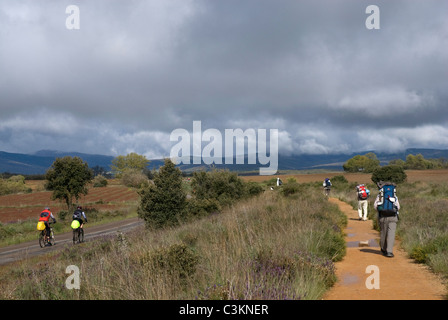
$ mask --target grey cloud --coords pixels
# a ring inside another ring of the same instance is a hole
[[[50,144],[64,149],[68,146],[96,149],[106,153],[123,153],[130,150],[156,155],[169,151],[169,133],[176,128],[191,130],[193,120],[202,120],[204,127],[222,129],[234,127],[277,128],[281,133],[280,150],[286,152],[341,152],[366,149],[357,136],[367,129],[376,137],[376,129],[393,128],[401,144],[411,147],[445,146],[420,136],[439,132],[445,142],[446,106],[448,26],[444,12],[448,9],[447,1],[375,1],[381,11],[381,29],[372,31],[365,28],[367,1],[226,0],[100,1],[83,2],[71,1],[9,1],[0,3],[0,106],[2,114],[0,121],[0,148],[8,150],[25,150]],[[48,118],[52,115],[63,121],[80,124],[90,138],[85,145],[55,126],[50,133],[42,131],[32,120]],[[78,3],[81,11],[81,30],[65,30],[65,6]],[[25,128],[27,139],[19,139],[18,132],[11,124],[14,119],[31,124]],[[382,118],[383,113],[393,113],[392,117]],[[412,134],[414,128],[419,135]]]

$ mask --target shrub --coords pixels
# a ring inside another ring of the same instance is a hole
[[[373,173],[371,179],[375,184],[379,182],[380,181],[388,181],[396,183],[402,183],[406,180],[407,176],[403,168],[403,167],[396,165],[389,165],[376,169]]]
[[[62,210],[58,212],[58,219],[62,221],[62,222],[66,221],[67,216],[69,216],[68,213],[68,211],[64,210]]]
[[[332,183],[339,184],[343,184],[348,183],[348,180],[344,177],[346,176],[341,175],[337,175],[331,178]]]
[[[276,178],[272,178],[268,180],[266,180],[263,182],[266,186],[271,187],[276,186],[277,182],[277,179]]]
[[[188,200],[187,207],[187,211],[190,216],[200,217],[215,212],[219,212],[221,209],[221,205],[220,205],[218,200],[216,199],[198,199],[195,198]]]
[[[149,268],[158,272],[166,272],[167,274],[181,278],[186,278],[191,276],[196,272],[196,268],[199,262],[199,256],[183,242],[178,244],[175,244],[155,250],[142,258],[141,263]]]
[[[128,187],[137,188],[141,188],[145,187],[149,185],[149,180],[147,176],[140,170],[132,169],[126,169],[121,175],[121,180],[122,184]]]
[[[413,247],[410,254],[411,258],[415,259],[418,263],[426,263],[430,255],[439,252],[448,251],[448,236],[446,235],[444,236],[439,236],[433,239],[429,240],[423,244],[419,244]]]
[[[295,181],[288,180],[288,182],[287,183],[282,185],[281,193],[285,196],[288,196],[297,193],[301,190],[301,185],[294,180]]]
[[[238,177],[237,173],[226,170],[214,170],[210,172],[194,172],[191,185],[195,196],[198,199],[216,199],[221,206],[227,206],[231,204],[235,201],[243,198],[247,195],[246,191],[247,191],[243,180]],[[257,190],[252,186],[252,192],[259,192],[259,189]]]
[[[14,235],[15,233],[14,229],[7,226],[5,226],[0,223],[0,240],[6,239],[6,238]]]
[[[21,175],[16,175],[6,179],[0,179],[0,195],[3,195],[17,193],[31,193],[32,189],[28,187],[25,183],[25,177]]]
[[[263,192],[263,187],[259,184],[255,182],[247,182],[246,185],[246,194],[249,196],[255,196]]]
[[[186,204],[186,194],[183,188],[182,181],[182,173],[174,164],[170,159],[166,159],[164,165],[154,177],[154,185],[151,184],[141,189],[139,193],[141,197],[140,204],[138,210],[138,215],[145,220],[147,227],[156,228],[162,228],[167,226],[171,226],[179,224],[180,220],[184,218]]]
[[[93,187],[106,187],[108,183],[107,179],[103,176],[101,175],[97,175],[93,180]]]

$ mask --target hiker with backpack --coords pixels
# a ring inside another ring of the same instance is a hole
[[[330,179],[328,178],[326,178],[323,183],[324,190],[324,194],[327,196],[329,196],[332,184],[331,183]]]
[[[393,249],[395,238],[396,227],[397,225],[400,206],[396,192],[396,185],[392,183],[379,181],[377,184],[379,189],[379,193],[375,200],[374,207],[378,212],[378,218],[380,229],[380,245],[382,254],[387,257],[394,258]]]
[[[358,204],[358,210],[359,220],[367,221],[368,207],[368,199],[370,195],[370,190],[368,190],[364,184],[361,184],[356,187],[357,192]]]
[[[281,179],[279,178],[277,178],[277,187],[281,186],[283,183]]]

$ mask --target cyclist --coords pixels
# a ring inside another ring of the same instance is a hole
[[[45,227],[46,232],[45,239],[44,239],[46,244],[47,243],[50,232],[49,220],[52,219],[54,224],[55,222],[56,224],[56,220],[51,212],[49,207],[45,207],[43,211],[41,212],[39,220],[44,222],[46,229]]]
[[[82,219],[83,217],[85,221],[87,224],[87,219],[85,214],[82,210],[82,207],[80,206],[79,205],[75,211],[74,210],[73,216],[73,220],[77,220],[80,224],[80,228],[82,228],[84,223]]]

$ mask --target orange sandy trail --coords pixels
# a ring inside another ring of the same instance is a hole
[[[424,265],[414,263],[400,247],[399,241],[395,242],[393,258],[387,258],[381,254],[379,244],[379,233],[372,228],[372,221],[358,221],[358,212],[346,203],[331,197],[329,201],[338,205],[348,218],[348,224],[345,230],[347,247],[347,253],[343,260],[335,264],[338,281],[332,289],[324,296],[324,300],[446,300],[446,289],[441,280]],[[366,283],[373,284],[373,271],[366,272],[367,267],[372,265],[378,267],[379,281],[379,289],[368,289]],[[370,246],[359,247],[359,241],[369,241]]]

